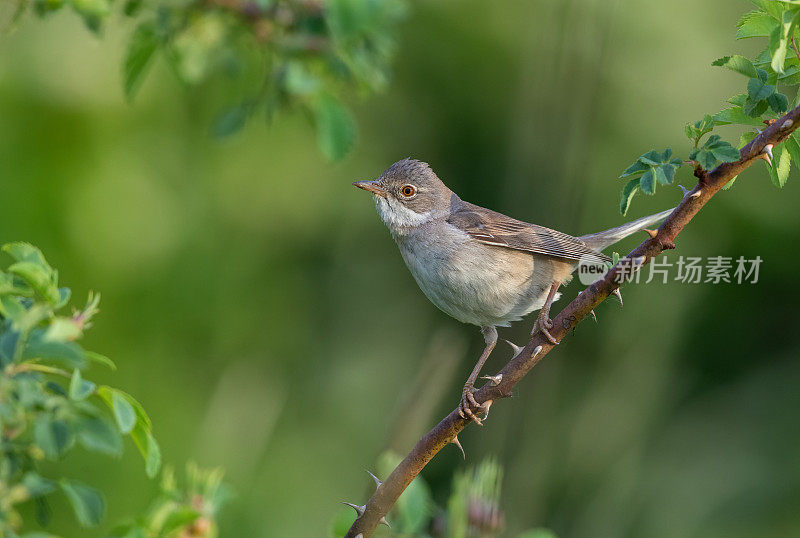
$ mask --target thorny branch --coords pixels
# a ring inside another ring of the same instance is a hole
[[[634,249],[602,278],[585,289],[553,319],[554,326],[550,333],[559,341],[597,306],[610,295],[619,293],[619,274],[627,276],[667,249],[675,248],[674,242],[678,234],[719,190],[758,159],[764,159],[771,163],[772,147],[784,140],[800,125],[800,105],[772,123],[740,151],[741,157],[737,162],[723,164],[709,172],[696,168],[697,184],[692,190],[686,192],[681,202],[656,231],[648,231],[649,237]],[[458,445],[457,434],[469,424],[471,420],[460,418],[457,408],[439,422],[434,428],[424,435],[384,482],[379,484],[375,492],[365,505],[357,507],[358,516],[344,538],[367,538],[371,535],[408,485],[443,447],[452,442]],[[474,394],[476,401],[488,408],[493,401],[511,396],[512,388],[545,356],[555,347],[538,331],[524,347],[501,370],[496,376]]]

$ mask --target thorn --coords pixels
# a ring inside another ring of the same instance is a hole
[[[352,507],[357,513],[359,518],[360,517],[362,516],[365,510],[366,506],[364,505],[360,506],[352,503],[346,502],[342,502],[342,504]]]
[[[495,376],[481,376],[482,379],[486,379],[490,381],[493,387],[499,385],[502,380],[503,376],[502,374],[499,374]]]
[[[618,288],[617,288],[612,292],[613,296],[614,294],[619,300],[622,308],[623,305],[623,302],[620,289]]]
[[[644,229],[644,230],[651,238],[655,238],[656,237],[658,232],[656,230],[648,229]]]
[[[523,347],[521,347],[508,340],[504,340],[508,343],[508,345],[512,347],[512,351],[513,353],[512,358],[516,357],[522,351]]]
[[[597,323],[597,318],[595,313],[594,310],[591,310],[590,313],[595,323]]]
[[[781,125],[781,129],[783,130],[787,129],[793,125],[793,120],[789,119],[788,119]]]
[[[690,198],[695,198],[699,197],[702,193],[702,189],[698,189],[698,190],[690,195]]]
[[[762,158],[767,161],[767,162],[771,168],[772,167],[772,163],[773,155],[772,149],[773,145],[772,144],[769,144],[765,145],[762,153],[761,154],[761,158]]]
[[[482,409],[484,412],[484,416],[482,420],[486,420],[488,417],[490,408],[493,402],[493,400],[488,400],[482,405]]]
[[[540,345],[536,347],[533,352],[532,357],[533,358],[535,359],[538,354],[542,351],[542,346]]]
[[[386,519],[386,517],[384,516],[379,520],[379,524],[383,524],[387,526],[388,528],[392,528],[391,527]]]
[[[380,487],[383,482],[375,475],[371,472],[369,470],[365,470],[370,476],[374,481],[376,485],[376,488]]]
[[[689,190],[684,187],[684,186],[679,184],[679,186],[681,189],[683,193],[684,197],[690,192]]]
[[[361,533],[360,533],[354,538],[363,538],[363,534]]]
[[[464,450],[461,444],[456,435],[450,441],[450,442],[458,447],[462,454],[463,459],[465,460],[466,458]]]

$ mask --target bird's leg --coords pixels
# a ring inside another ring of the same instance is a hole
[[[550,309],[555,299],[557,291],[561,284],[559,281],[555,281],[551,286],[545,303],[536,319],[531,333],[532,335],[538,331],[542,332],[549,342],[555,345],[559,342],[550,334],[549,329],[553,329],[553,323],[549,316]]]
[[[482,425],[482,420],[475,414],[484,408],[478,404],[473,395],[474,390],[474,384],[483,366],[496,344],[498,338],[497,329],[493,326],[485,326],[481,328],[486,344],[485,348],[463,388],[462,397],[459,406],[459,413],[462,418],[469,418],[478,425]]]

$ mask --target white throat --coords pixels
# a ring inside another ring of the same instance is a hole
[[[415,227],[425,223],[431,218],[431,211],[423,213],[418,213],[406,207],[396,200],[389,197],[385,198],[379,196],[375,196],[377,210],[384,223],[394,232],[398,232],[402,233],[403,228]]]

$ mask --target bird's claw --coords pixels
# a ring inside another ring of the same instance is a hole
[[[552,319],[550,319],[547,312],[541,311],[534,324],[531,334],[534,334],[538,331],[542,333],[551,344],[556,345],[560,343],[550,334],[549,329],[552,329],[554,325]]]
[[[473,394],[475,390],[474,385],[468,384],[463,387],[462,396],[458,409],[459,415],[463,418],[468,419],[474,422],[479,426],[483,425],[482,419],[478,417],[476,413],[483,411],[484,407],[478,404]]]

